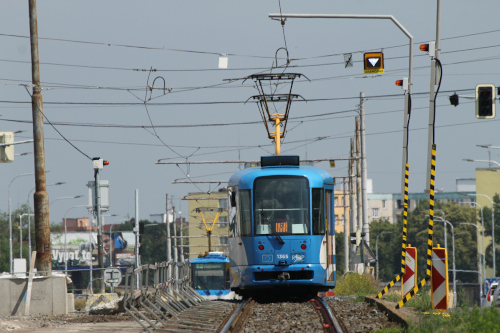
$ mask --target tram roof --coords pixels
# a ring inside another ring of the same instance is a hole
[[[303,165],[301,166],[289,166],[279,165],[281,166],[257,167],[253,167],[242,170],[232,175],[228,182],[228,186],[238,186],[241,188],[252,188],[256,178],[270,176],[302,176],[308,178],[310,187],[322,187],[325,185],[332,185],[334,184],[332,176],[324,170],[316,167]]]

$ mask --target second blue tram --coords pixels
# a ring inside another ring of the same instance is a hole
[[[277,294],[307,296],[334,288],[336,279],[333,203],[334,180],[326,171],[315,167],[300,165],[298,156],[276,156],[262,156],[260,167],[247,168],[233,175],[228,182],[229,208],[229,235],[230,287],[242,297]]]

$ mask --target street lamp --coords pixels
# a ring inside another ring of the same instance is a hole
[[[484,278],[485,270],[485,262],[484,258],[485,254],[484,249],[484,229],[483,231],[482,237],[483,247],[482,264],[483,268],[482,269],[482,275]],[[479,232],[479,228],[476,224],[472,223],[467,223],[463,222],[458,224],[466,225],[470,225],[476,227],[478,229],[478,233],[481,233]],[[482,288],[481,290],[481,296],[482,294]],[[481,262],[481,257],[480,260]]]
[[[378,251],[378,239],[381,235],[385,234],[394,233],[391,231],[382,231],[376,238],[376,279],[380,278],[379,277],[379,268]]]
[[[78,195],[76,196],[61,197],[54,199],[51,203],[50,201],[49,207],[55,202],[59,200],[70,199],[74,199],[79,198],[84,196],[82,195]]]
[[[22,217],[28,215],[33,215],[35,214],[24,213],[19,215],[20,225],[20,257],[22,260]],[[29,265],[28,267],[30,267]],[[30,249],[31,251],[31,248]]]
[[[454,307],[456,307],[456,297],[457,299],[456,290],[456,277],[455,258],[455,245],[454,232],[453,225],[448,221],[440,217],[434,217],[445,224],[447,223],[450,225],[452,232],[452,251],[453,279],[453,292],[454,296],[453,301]]]
[[[64,250],[65,268],[65,274],[67,274],[67,263],[68,259],[67,248],[67,223],[66,216],[69,211],[74,208],[86,207],[86,205],[77,205],[79,206],[74,206],[69,208],[66,212],[64,216]]]
[[[14,273],[13,272],[13,261],[12,240],[12,227],[11,206],[11,186],[14,180],[18,178],[19,177],[25,176],[34,175],[34,173],[24,173],[26,174],[22,174],[18,175],[11,180],[8,187],[8,203],[9,223],[9,243],[10,263],[10,274]]]
[[[471,202],[471,203],[480,208],[481,221],[482,237],[482,245],[483,249],[482,254],[482,259],[483,273],[482,271],[483,277],[485,277],[485,266],[486,268],[485,261],[485,249],[484,230],[484,226],[483,211],[482,206],[481,206],[475,202]]]
[[[491,215],[492,235],[492,245],[493,271],[493,275],[491,276],[495,277],[496,273],[495,256],[495,243],[494,228],[495,230],[494,221],[494,209],[493,202],[490,197],[484,194],[481,194],[478,193],[474,194],[467,194],[465,195],[474,196],[480,196],[484,197],[488,199],[491,205]],[[483,229],[484,231],[484,226]]]
[[[447,228],[445,223],[444,228],[444,248],[447,249]],[[434,209],[434,211],[438,211],[442,213],[443,217],[442,218],[446,220],[446,217],[444,211],[443,211],[439,209]]]
[[[500,163],[497,162],[493,160],[484,160],[468,159],[463,159],[464,161],[471,162],[482,162],[491,163],[495,164],[500,167]]]

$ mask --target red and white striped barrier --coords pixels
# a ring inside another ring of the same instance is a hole
[[[416,266],[417,256],[417,249],[409,245],[406,247],[405,268],[405,273],[402,278],[402,285],[401,289],[402,297],[403,298],[416,286],[417,264]]]
[[[448,260],[447,253],[445,248],[441,248],[439,244],[434,248],[432,248],[432,262],[431,285],[431,295],[432,305],[433,309],[438,310],[446,311],[449,305],[448,302]]]

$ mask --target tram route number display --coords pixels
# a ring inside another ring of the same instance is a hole
[[[275,228],[276,232],[280,233],[284,233],[288,232],[288,223],[286,222],[277,222]]]

